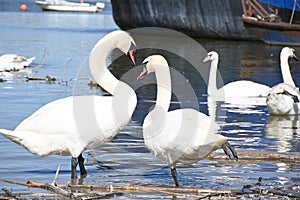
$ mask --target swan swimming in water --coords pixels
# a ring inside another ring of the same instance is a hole
[[[36,57],[26,58],[23,56],[18,55],[14,54],[5,54],[1,56],[0,57],[0,72],[18,71],[27,67],[32,63],[35,58]]]
[[[134,65],[134,49],[130,49],[135,43],[132,37],[127,33],[123,31],[115,31],[108,34],[98,41],[91,51],[89,58],[89,67],[95,81],[103,88],[113,96],[98,96],[94,95],[78,96],[72,96],[56,100],[47,104],[39,109],[23,121],[12,131],[10,130],[0,129],[0,133],[7,138],[24,147],[32,153],[41,156],[45,156],[54,154],[68,156],[72,156],[71,169],[71,178],[77,178],[76,168],[79,163],[81,175],[85,175],[84,159],[82,155],[83,151],[105,143],[113,138],[121,129],[127,125],[136,106],[137,99],[134,91],[131,87],[115,78],[112,74],[106,67],[106,58],[109,52],[116,48],[120,49],[123,53],[127,53]]]
[[[201,159],[203,159],[217,149],[222,148],[227,155],[232,159],[238,159],[237,154],[233,148],[228,142],[227,138],[217,133],[219,127],[216,122],[206,115],[196,110],[187,108],[168,111],[171,98],[171,78],[168,64],[164,57],[159,55],[153,55],[146,58],[143,62],[144,67],[142,72],[138,77],[138,81],[147,73],[155,72],[157,83],[157,97],[155,107],[145,118],[143,124],[143,135],[146,146],[155,156],[167,162],[170,168],[176,186],[179,186],[176,169],[176,163],[183,163],[185,164],[194,163]]]
[[[224,98],[231,97],[266,97],[271,88],[268,86],[251,81],[246,80],[242,80],[231,82],[218,89],[217,88],[217,83],[216,79],[217,75],[217,69],[218,65],[219,57],[218,53],[214,51],[210,51],[204,59],[203,62],[206,62],[211,61],[210,71],[207,92],[209,96],[213,96],[217,100],[223,100]]]
[[[293,59],[298,60],[297,56],[295,54],[295,49],[288,47],[284,47],[280,54],[281,70],[283,79],[283,83],[280,83],[272,87],[272,88],[267,97],[266,101],[268,110],[270,114],[277,115],[295,115],[300,114],[300,102],[299,104],[300,97],[300,93],[293,80],[290,70],[289,63],[288,64],[289,59]]]

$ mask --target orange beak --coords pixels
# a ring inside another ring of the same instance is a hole
[[[135,58],[134,57],[135,51],[136,50],[132,49],[128,51],[127,55],[133,65],[135,66]]]

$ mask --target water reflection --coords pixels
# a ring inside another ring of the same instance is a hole
[[[268,138],[273,138],[277,140],[277,148],[278,152],[289,152],[293,150],[293,143],[292,145],[293,140],[296,140],[299,135],[300,131],[299,128],[300,126],[299,115],[291,116],[278,116],[270,115],[267,120],[265,128],[265,137]]]

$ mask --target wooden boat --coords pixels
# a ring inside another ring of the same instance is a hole
[[[243,11],[244,13],[242,19],[244,23],[246,28],[247,28],[251,31],[258,36],[258,38],[265,42],[269,44],[282,45],[293,45],[300,46],[300,24],[293,23],[293,11],[291,15],[289,22],[283,22],[278,16],[278,11],[276,10],[272,13],[267,12],[267,10],[259,3],[255,0],[247,0],[247,4],[245,0],[242,0]]]
[[[98,2],[94,5],[88,3],[84,3],[82,0],[80,3],[66,1],[64,0],[49,0],[41,1],[37,0],[39,1],[35,1],[37,5],[41,7],[42,10],[47,11],[51,11],[70,12],[100,12],[104,9],[105,5],[106,4],[102,3]]]
[[[248,25],[251,25],[242,21],[243,8],[242,3],[243,1],[245,7],[245,1],[229,0],[190,0],[186,1],[180,0],[111,0],[114,21],[121,29],[126,30],[139,27],[160,27],[167,28],[179,31],[193,37],[223,38],[227,39],[252,40],[259,40],[263,39],[266,41],[272,40],[270,39],[265,39]],[[269,9],[278,10],[278,14],[277,17],[281,19],[282,22],[289,22],[293,10],[295,11],[293,17],[293,24],[300,24],[300,6],[294,3],[296,0],[256,0],[269,11]],[[252,17],[249,12],[249,15],[243,15],[246,17]],[[270,11],[271,17],[274,12]],[[274,43],[282,40],[275,41],[272,39]],[[299,0],[297,2],[299,5]]]

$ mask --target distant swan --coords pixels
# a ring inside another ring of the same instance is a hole
[[[271,91],[267,97],[266,104],[267,102],[267,107],[270,114],[275,115],[296,115],[300,114],[300,94],[299,90],[295,87],[288,84],[282,83],[273,87]]]
[[[31,64],[35,58],[36,57],[26,58],[23,56],[18,55],[14,54],[5,54],[1,56],[0,57],[0,72],[18,71],[19,70],[23,69]]]
[[[171,81],[169,67],[167,62],[163,56],[157,55],[153,55],[146,58],[143,62],[144,67],[142,72],[138,77],[138,81],[147,73],[155,72],[157,83],[157,97],[155,107],[145,118],[143,124],[143,135],[146,146],[155,156],[167,162],[170,168],[176,186],[179,186],[176,169],[176,163],[194,163],[206,157],[214,151],[222,147],[225,153],[232,159],[238,159],[237,154],[225,137],[217,133],[219,127],[216,122],[206,115],[193,109],[179,109],[168,112],[171,96]]]
[[[297,56],[295,54],[295,50],[288,47],[284,47],[281,52],[280,56],[281,66],[281,70],[283,79],[283,83],[278,84],[273,86],[267,97],[266,101],[268,110],[270,114],[277,115],[295,115],[300,114],[300,102],[299,104],[300,97],[300,93],[294,82],[290,72],[290,69],[288,61],[291,58],[298,60]]]
[[[109,52],[116,48],[120,49],[123,52],[128,54],[131,59],[132,63],[134,63],[133,49],[130,49],[131,45],[135,43],[131,36],[123,31],[114,31],[105,36],[95,45],[90,54],[89,59],[89,65],[91,73],[98,84],[114,96],[72,96],[57,100],[49,103],[39,109],[19,124],[14,131],[8,130],[0,129],[0,133],[14,142],[24,147],[32,153],[41,156],[45,156],[53,154],[68,156],[72,155],[72,160],[71,165],[72,169],[71,176],[73,178],[77,177],[76,170],[77,165],[79,164],[81,175],[86,174],[82,152],[87,149],[103,144],[112,139],[129,122],[136,105],[137,99],[134,90],[125,83],[120,81],[113,76],[106,67],[106,58]]]
[[[219,58],[218,52],[212,51],[207,54],[207,57],[202,61],[205,62],[211,61],[211,65],[210,70],[208,86],[207,91],[208,95],[211,96],[215,97],[217,99],[229,97],[260,97],[267,96],[267,95],[271,88],[268,86],[261,84],[253,82],[254,81],[243,80],[231,82],[218,89],[217,88],[217,83],[216,79],[217,75],[217,70]]]

